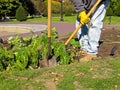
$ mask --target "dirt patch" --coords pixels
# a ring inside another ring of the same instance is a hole
[[[109,57],[120,57],[120,28],[119,30],[120,26],[118,25],[107,25],[106,27],[105,25],[102,31],[101,36],[99,43],[101,45],[97,48],[99,48],[98,56],[102,58]],[[68,37],[68,35],[64,37],[62,37],[62,40],[65,41],[69,38],[70,34]]]
[[[57,90],[55,83],[54,84],[53,80],[46,80],[45,85],[45,86],[47,89],[48,90]]]
[[[109,57],[120,57],[120,28],[119,30],[120,26],[116,25],[118,26],[114,25],[107,25],[109,26],[104,26],[103,31],[102,29],[101,37],[99,42],[100,46],[98,47],[99,49],[98,56],[102,58]],[[68,37],[68,35],[64,37],[62,37],[62,40],[66,41],[70,35]]]
[[[74,90],[82,90],[79,88],[82,88],[79,82],[77,81],[73,82],[74,86],[75,84],[76,89]]]
[[[112,56],[117,57],[119,57],[120,55],[120,28],[119,30],[120,26],[108,26],[104,28],[102,32],[100,41],[101,43],[99,47],[99,56],[104,57]]]

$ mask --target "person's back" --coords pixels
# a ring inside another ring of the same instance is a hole
[[[89,11],[96,2],[98,0],[71,0],[73,3],[76,9],[76,12],[80,12],[84,10]]]

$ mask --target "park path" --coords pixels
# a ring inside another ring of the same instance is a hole
[[[11,27],[16,28],[14,27],[19,28],[24,28],[32,30],[34,33],[40,35],[38,34],[42,34],[40,33],[46,31],[47,27],[47,22],[21,22],[19,23],[13,23],[15,24],[9,23],[11,24],[7,23],[2,24],[4,23],[0,23],[0,31],[1,31],[2,28],[7,27]],[[52,27],[55,27],[59,35],[64,35],[69,34],[75,30],[75,24],[74,23],[62,22],[53,22],[52,25]],[[8,33],[6,32],[0,32],[0,35],[1,38],[6,39],[11,36],[17,35],[15,34],[17,33],[12,33],[8,31]],[[28,36],[32,34],[29,32],[25,32],[21,31],[23,32],[18,32],[19,35],[24,36]],[[104,28],[113,28],[117,26],[114,26],[114,27],[111,25],[105,25]]]
[[[64,22],[53,22],[52,25],[52,27],[55,27],[59,35],[64,34],[66,34],[74,31],[75,27],[75,24],[74,23]],[[46,25],[47,27],[47,22],[32,22],[31,24],[42,25]],[[29,24],[31,23],[22,23],[25,24]],[[39,29],[39,28],[38,27],[38,29]],[[45,28],[45,30],[46,30],[46,29]]]
[[[36,34],[40,34],[41,32],[46,31],[47,27],[47,22],[23,22],[21,23],[15,23],[17,24],[13,23],[15,24],[9,23],[11,24],[6,23],[8,24],[4,23],[0,24],[0,32],[2,29],[3,28],[8,28],[6,27],[11,28],[11,27],[16,28],[25,28],[31,30]],[[75,28],[74,23],[59,22],[54,22],[53,24],[52,22],[52,27],[55,27],[59,35],[64,35],[74,31]],[[0,33],[0,37],[4,39],[7,39],[8,37],[16,35],[16,33],[15,33],[9,33],[9,30],[7,34],[7,31],[3,32],[5,33],[1,32]],[[19,31],[17,34],[22,35],[20,36],[25,36],[32,35],[28,32],[23,32],[22,30],[21,34]]]

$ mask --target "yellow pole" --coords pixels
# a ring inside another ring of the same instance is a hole
[[[80,24],[74,31],[65,43],[65,45],[68,45],[69,42],[75,35],[82,26],[81,22]],[[87,15],[89,18],[91,14],[96,8],[102,0],[98,0],[96,3],[91,9],[88,13]]]
[[[48,0],[48,58],[47,56],[48,60],[50,56],[51,42],[51,0]]]

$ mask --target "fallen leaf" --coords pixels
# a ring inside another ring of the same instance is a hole
[[[54,82],[60,80],[60,78],[56,77],[54,78]]]
[[[113,89],[114,90],[118,90],[118,86],[116,84]]]
[[[78,73],[74,76],[80,77],[86,75],[84,73],[80,72],[81,73]]]
[[[99,65],[92,65],[90,69],[90,71],[91,71],[95,70],[98,66]]]
[[[58,73],[52,72],[51,71],[51,75],[56,75]]]

